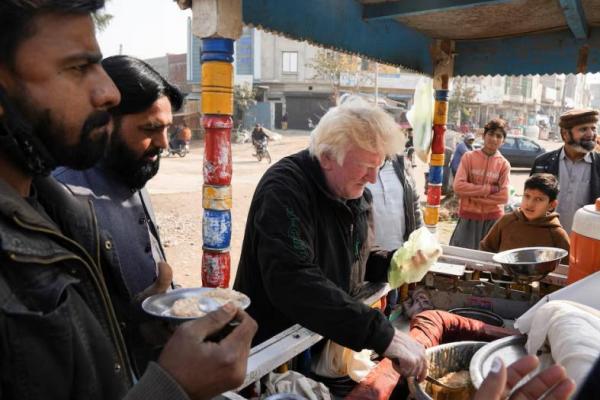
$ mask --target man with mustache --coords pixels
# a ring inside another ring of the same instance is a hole
[[[140,308],[129,306],[137,296],[156,281],[158,286],[155,290],[165,291],[171,283],[172,271],[166,263],[150,198],[144,184],[158,173],[161,150],[168,148],[167,129],[172,125],[172,111],[181,108],[183,95],[150,66],[141,60],[127,56],[113,56],[103,60],[102,65],[121,93],[121,102],[109,110],[114,119],[115,127],[107,150],[100,162],[91,168],[84,170],[62,167],[53,172],[54,177],[67,185],[74,194],[92,200],[105,243],[110,242],[112,256],[111,269],[108,273],[114,285],[113,298],[119,312],[127,321],[125,333],[129,348],[135,352],[134,363],[137,371],[143,371],[148,361],[156,356],[159,349],[142,339],[140,329],[147,333],[151,328],[144,321],[144,314]]]
[[[65,187],[48,175],[54,167],[91,168],[103,154],[112,128],[110,110],[120,102],[119,92],[100,64],[102,56],[95,37],[95,29],[91,14],[103,7],[103,0],[1,0],[0,5],[0,398],[8,399],[206,399],[237,386],[244,380],[247,359],[256,324],[242,311],[228,305],[204,318],[180,326],[167,343],[157,362],[150,363],[143,375],[135,377],[122,332],[123,326],[109,293],[116,286],[109,273],[114,256],[112,242],[102,240],[92,205],[71,195]],[[206,337],[219,331],[235,317],[241,323],[219,343],[204,341]]]
[[[531,171],[531,176],[535,173],[549,173],[555,175],[560,181],[560,192],[558,198],[558,206],[556,210],[559,214],[559,219],[564,229],[569,233],[571,232],[574,215],[577,210],[587,204],[592,204],[600,195],[600,154],[593,151],[596,144],[598,112],[592,109],[573,109],[562,114],[559,123],[564,144],[562,148],[540,155],[535,161]]]

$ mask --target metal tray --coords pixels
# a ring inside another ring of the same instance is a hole
[[[198,317],[184,317],[174,316],[169,313],[174,302],[180,299],[191,297],[199,297],[208,292],[214,290],[214,288],[202,287],[197,288],[180,288],[164,293],[151,296],[144,300],[142,304],[142,309],[147,313],[153,316],[168,320],[172,322],[179,322],[179,323],[200,318]],[[242,293],[235,291],[241,298],[239,304],[240,308],[245,309],[250,305],[250,298]]]
[[[525,335],[514,335],[491,342],[484,346],[475,353],[470,363],[470,373],[472,382],[475,388],[479,388],[483,380],[487,375],[490,369],[493,360],[497,357],[501,358],[505,365],[509,365],[520,358],[526,355],[525,345],[527,338]]]
[[[470,372],[472,383],[478,389],[483,380],[487,375],[493,361],[496,357],[500,357],[506,366],[511,364],[527,354],[525,347],[527,339],[527,335],[514,335],[491,342],[477,351],[471,360],[470,367]],[[513,389],[514,390],[526,382],[537,373],[545,369],[555,363],[552,357],[551,352],[549,347],[544,346],[537,353],[539,361],[539,366],[520,381]]]

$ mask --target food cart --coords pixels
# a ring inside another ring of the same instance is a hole
[[[399,66],[432,77],[436,94],[429,179],[428,186],[433,189],[440,184],[448,96],[452,76],[518,75],[600,72],[600,5],[595,0],[444,0],[440,1],[328,0],[283,1],[279,0],[175,0],[181,8],[192,8],[194,16],[194,33],[206,41],[203,56],[203,114],[210,114],[203,123],[207,129],[207,149],[213,149],[205,154],[205,184],[215,193],[230,193],[231,164],[230,147],[230,114],[232,69],[223,64],[232,61],[232,41],[239,37],[243,23],[297,40],[304,40],[321,47],[357,55],[382,63]],[[509,282],[505,279],[494,279],[499,264],[493,262],[491,254],[445,246],[441,266],[427,275],[423,284],[431,289],[434,305],[443,308],[474,305],[490,309],[508,319],[514,318],[526,310],[547,291],[566,284],[566,266],[561,266],[538,283]],[[320,336],[299,326],[295,326],[251,350],[245,385],[251,383],[320,340]],[[226,242],[216,247],[204,245],[203,274],[204,282],[217,286],[227,285],[229,261]],[[431,189],[425,209],[425,223],[434,230],[438,221],[439,197]],[[371,302],[384,293],[386,288],[381,286],[363,300]],[[231,204],[230,198],[217,212],[226,215]],[[215,212],[207,208],[205,224]],[[228,269],[215,278],[210,272]],[[217,180],[213,171],[225,171]],[[213,199],[205,198],[202,204],[210,204]],[[230,156],[216,159],[213,154]],[[214,223],[222,231],[223,224]]]

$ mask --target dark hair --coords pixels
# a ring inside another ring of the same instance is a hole
[[[559,184],[558,180],[554,175],[546,173],[537,173],[526,179],[524,187],[526,189],[535,189],[541,191],[549,197],[550,201],[556,200],[559,192]]]
[[[504,138],[506,138],[507,134],[507,128],[508,130],[507,123],[503,120],[498,118],[490,120],[486,125],[485,124],[483,136],[484,134],[484,137],[487,132],[492,132],[497,130],[501,130]]]
[[[176,87],[172,85],[147,63],[139,59],[133,57],[122,55],[105,58],[102,62],[102,65],[121,93],[121,101],[117,106],[110,110],[113,115],[117,116],[138,113],[148,109],[160,96],[166,96],[170,101],[173,111],[180,109],[182,105],[184,96]]]
[[[37,17],[44,14],[56,13],[67,14],[88,14],[93,13],[104,7],[105,0],[0,0],[0,62],[12,67],[14,62],[14,57],[17,49],[21,42],[35,34],[33,27],[32,21]]]

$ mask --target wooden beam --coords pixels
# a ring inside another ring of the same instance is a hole
[[[588,27],[583,8],[580,0],[560,0],[560,4],[566,19],[568,25],[571,31],[576,39],[586,39],[588,36]]]
[[[509,2],[513,0],[420,0],[418,1],[384,2],[385,3],[365,4],[363,7],[363,19],[367,20],[390,19],[401,17],[411,16],[466,9]]]

